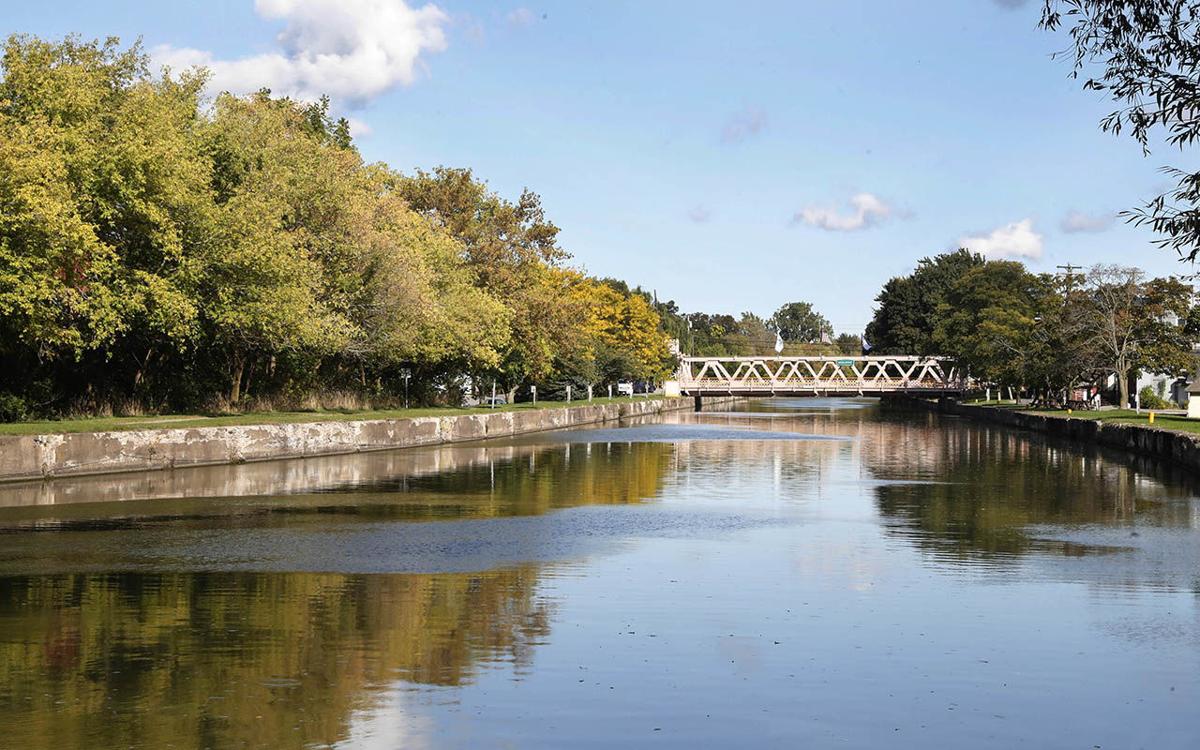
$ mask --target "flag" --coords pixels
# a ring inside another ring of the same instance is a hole
[[[862,350],[864,355],[871,351],[872,347],[870,343],[865,336],[861,337],[862,346]]]
[[[784,342],[779,332],[777,332],[777,336],[775,344],[775,349],[776,353],[781,353],[784,348]]]

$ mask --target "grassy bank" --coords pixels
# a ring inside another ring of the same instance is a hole
[[[1200,420],[1189,419],[1181,414],[1156,411],[1153,425],[1149,420],[1149,410],[1144,409],[1139,413],[1131,409],[1077,410],[1068,411],[1064,409],[1035,409],[1023,408],[1011,401],[990,401],[977,400],[962,402],[966,405],[987,407],[1020,411],[1025,413],[1064,418],[1082,419],[1114,424],[1126,424],[1194,434],[1200,434]]]
[[[494,409],[487,407],[458,408],[450,407],[427,407],[404,409],[360,410],[325,410],[241,413],[213,415],[191,414],[175,414],[128,417],[105,417],[8,423],[0,423],[0,435],[18,435],[116,431],[149,429],[206,427],[388,419],[513,411],[587,405],[597,405],[647,400],[645,395],[632,397],[597,398],[592,401],[576,400],[571,402],[545,401],[498,406]]]
[[[1189,419],[1181,415],[1156,412],[1153,424],[1149,422],[1148,410],[1143,410],[1140,414],[1132,410],[1073,411],[1069,414],[1064,410],[1024,410],[1033,413],[1065,418],[1085,419],[1115,424],[1127,424],[1195,434],[1200,434],[1200,420]]]

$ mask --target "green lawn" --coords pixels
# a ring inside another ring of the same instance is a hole
[[[365,420],[431,416],[446,416],[497,411],[513,411],[568,406],[566,402],[539,401],[536,405],[528,403],[498,406],[494,409],[483,407],[463,408],[441,407],[429,407],[405,409],[274,412],[257,412],[227,415],[172,414],[167,415],[73,419],[12,423],[0,423],[0,435],[15,435],[115,431],[162,428],[179,428]],[[590,402],[594,405],[647,400],[645,395],[631,397],[597,398]],[[577,406],[587,404],[587,400],[574,400],[569,405]]]
[[[1139,414],[1133,410],[1095,410],[1073,411],[1069,414],[1064,410],[1026,410],[1030,413],[1059,417],[1097,420],[1107,423],[1140,425],[1160,429],[1191,433],[1200,433],[1200,419],[1194,420],[1181,415],[1156,412],[1153,426],[1149,422],[1148,412],[1144,410]]]

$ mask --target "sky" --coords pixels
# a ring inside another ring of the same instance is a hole
[[[1038,0],[863,0],[718,3],[705,0],[508,2],[371,0],[106,0],[0,1],[0,33],[140,39],[157,64],[209,66],[215,87],[244,93],[262,88],[306,98],[329,94],[336,112],[350,119],[363,157],[406,172],[442,165],[470,168],[500,194],[515,199],[525,187],[538,193],[574,262],[592,274],[622,278],[692,311],[769,314],[785,302],[808,300],[842,332],[858,333],[871,318],[874,298],[887,278],[908,273],[921,258],[964,245],[994,258],[1016,258],[1041,273],[1065,263],[1138,265],[1155,275],[1193,272],[1154,244],[1152,233],[1114,218],[1170,186],[1159,168],[1187,158],[1164,147],[1145,157],[1133,140],[1100,132],[1098,122],[1113,106],[1069,77],[1069,62],[1051,55],[1067,47],[1066,35],[1038,30]]]

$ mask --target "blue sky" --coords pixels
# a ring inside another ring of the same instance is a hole
[[[1192,271],[1150,244],[1150,233],[1109,219],[1167,186],[1157,167],[1182,160],[1165,147],[1146,159],[1133,141],[1100,133],[1097,124],[1110,105],[1069,78],[1067,62],[1049,58],[1066,40],[1036,29],[1040,2],[1012,0],[781,2],[486,2],[443,0],[430,6],[393,0],[214,0],[179,2],[57,0],[52,3],[0,0],[0,31],[59,37],[68,33],[142,40],[158,59],[179,65],[199,61],[213,65],[223,86],[250,91],[264,85],[301,95],[328,90],[340,112],[354,119],[363,155],[405,171],[442,164],[471,167],[501,194],[515,197],[524,186],[538,192],[576,262],[595,274],[617,276],[677,300],[685,310],[769,313],[786,301],[810,300],[842,331],[858,332],[871,316],[872,300],[886,278],[910,271],[917,259],[967,243],[995,257],[1017,257],[1039,272],[1067,262],[1133,264],[1159,275]]]

